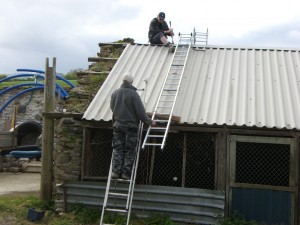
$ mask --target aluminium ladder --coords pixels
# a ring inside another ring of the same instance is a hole
[[[170,67],[169,68],[161,90],[152,116],[152,120],[156,121],[159,126],[155,127],[149,125],[142,147],[143,150],[146,146],[159,146],[162,150],[166,141],[167,135],[172,118],[174,108],[175,104],[178,94],[183,75],[185,69],[186,63],[193,40],[193,33],[187,34],[179,34],[179,40],[173,55]]]
[[[136,146],[136,153],[134,162],[132,167],[132,171],[130,180],[116,179],[111,178],[112,170],[112,159],[111,161],[105,194],[100,222],[100,225],[111,225],[107,223],[103,223],[105,212],[109,212],[122,213],[127,214],[127,225],[129,224],[133,194],[138,165],[140,149],[141,149],[141,140],[143,129],[143,124],[144,123],[140,122],[138,133],[138,142]],[[112,182],[115,188],[111,187]]]
[[[207,46],[208,36],[208,28],[206,29],[206,33],[204,32],[196,32],[195,28],[194,27],[193,34],[193,39],[194,45],[198,44],[201,45],[205,45],[205,47]]]

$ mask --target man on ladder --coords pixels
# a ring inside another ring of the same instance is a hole
[[[156,122],[151,120],[147,115],[144,106],[140,97],[136,91],[137,89],[132,85],[134,77],[133,77],[132,73],[128,72],[123,75],[123,82],[120,88],[114,91],[111,97],[110,107],[113,113],[112,119],[113,125],[113,136],[112,145],[113,149],[112,160],[112,171],[111,178],[116,179],[120,178],[128,181],[131,177],[132,166],[134,162],[135,156],[135,151],[137,143],[138,132],[139,122],[141,121],[147,125],[156,126]]]

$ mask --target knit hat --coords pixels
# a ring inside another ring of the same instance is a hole
[[[126,72],[123,77],[123,81],[128,81],[126,82],[132,83],[134,78],[131,72]]]

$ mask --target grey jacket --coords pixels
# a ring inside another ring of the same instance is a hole
[[[121,127],[134,128],[138,128],[139,124],[139,120],[146,124],[151,124],[152,120],[146,115],[145,109],[140,97],[137,93],[136,88],[127,82],[124,82],[121,87],[113,92],[111,96],[110,106],[113,113],[112,119],[113,127],[117,128]]]

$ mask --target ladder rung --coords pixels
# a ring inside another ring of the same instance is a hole
[[[175,96],[175,94],[162,94],[162,96]]]
[[[157,137],[161,138],[165,136],[163,135],[148,135],[148,137]]]
[[[170,113],[156,113],[155,115],[161,116],[163,115],[166,116],[164,115],[170,116]]]
[[[109,192],[109,195],[117,196],[126,197],[128,196],[128,194],[118,193],[113,192]]]
[[[173,64],[170,66],[185,66],[182,64]]]
[[[179,89],[163,89],[163,91],[177,91]]]
[[[118,209],[106,208],[106,211],[119,212],[127,213],[127,210]]]
[[[164,85],[180,85],[177,83],[167,83]]]
[[[151,130],[165,130],[167,128],[163,127],[151,127]]]
[[[174,102],[174,100],[161,100],[158,102]]]
[[[117,179],[111,178],[111,181],[115,181],[116,183],[116,181],[121,182],[129,182],[131,180],[126,180],[118,178]]]
[[[145,143],[145,146],[161,146],[161,143]]]

